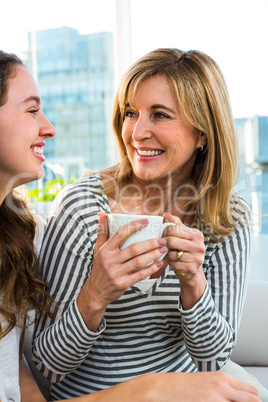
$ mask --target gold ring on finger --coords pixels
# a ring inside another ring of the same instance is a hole
[[[179,263],[183,254],[183,251],[179,251],[178,249],[177,254],[177,260]]]

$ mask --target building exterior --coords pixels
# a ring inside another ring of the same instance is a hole
[[[254,214],[253,218],[255,222],[263,222],[261,224],[254,226],[254,230],[262,234],[268,234],[268,116],[256,116],[252,118],[236,119],[235,118],[236,130],[238,138],[241,162],[239,179],[238,180],[237,191],[248,200]]]
[[[62,166],[67,180],[80,177],[84,169],[97,170],[115,163],[116,159],[115,143],[112,131],[111,118],[114,89],[113,33],[103,32],[94,34],[82,35],[75,29],[65,27],[40,31],[28,35],[29,49],[26,58],[26,63],[37,79],[42,99],[42,106],[45,114],[55,127],[57,135],[54,139],[47,142],[45,155],[50,163],[54,162]]]

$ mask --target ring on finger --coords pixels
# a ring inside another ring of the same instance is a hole
[[[177,260],[179,263],[183,254],[183,251],[178,250],[177,253]]]

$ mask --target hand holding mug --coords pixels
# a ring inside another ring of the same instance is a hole
[[[107,306],[112,302],[119,299],[126,290],[134,284],[152,275],[162,267],[163,262],[158,259],[167,253],[166,240],[158,236],[142,238],[137,242],[125,243],[129,237],[147,227],[149,223],[145,216],[140,216],[138,220],[132,220],[116,229],[114,233],[109,238],[109,232],[107,219],[107,215],[100,211],[97,241],[94,250],[94,260],[91,275],[81,290],[77,300],[77,304],[80,312],[86,324],[90,330],[96,331],[100,323]]]
[[[176,224],[172,222],[168,222],[164,223],[164,219],[162,216],[146,215],[122,214],[108,214],[107,217],[108,218],[109,236],[119,235],[119,228],[132,222],[145,219],[149,222],[146,226],[133,233],[130,233],[129,237],[119,246],[120,250],[124,250],[124,249],[137,243],[152,239],[161,238],[164,231],[166,227]],[[168,249],[165,253],[160,256],[157,260],[162,260],[168,251]],[[137,269],[142,269],[149,265],[155,261],[151,261],[143,267]]]
[[[181,294],[180,295],[184,309],[191,309],[197,301],[201,298],[204,293],[207,283],[202,266],[204,259],[205,252],[204,235],[197,229],[191,228],[183,224],[179,218],[168,213],[164,213],[164,218],[176,225],[165,229],[164,236],[167,241],[167,246],[169,251],[165,257],[165,261],[172,266],[176,275],[180,281]]]

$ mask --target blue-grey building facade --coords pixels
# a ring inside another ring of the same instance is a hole
[[[117,162],[117,152],[111,124],[112,107],[114,95],[114,64],[113,37],[112,33],[104,32],[93,34],[81,35],[78,30],[67,27],[63,27],[36,32],[28,35],[29,49],[26,55],[26,63],[36,76],[42,99],[42,105],[44,112],[48,118],[55,126],[57,134],[55,138],[47,142],[45,149],[47,160],[48,174],[50,164],[61,171],[67,182],[72,178],[80,178],[85,169],[96,170],[109,166]],[[252,118],[235,119],[236,130],[239,144],[240,162],[240,173],[237,184],[237,191],[247,199],[256,215],[268,214],[268,116],[256,116]],[[263,233],[268,233],[268,217],[263,217],[263,225],[255,226]]]
[[[84,169],[96,170],[113,164],[116,158],[115,143],[112,131],[111,118],[114,93],[114,74],[113,37],[112,33],[104,32],[94,34],[82,35],[75,29],[64,27],[35,32],[37,33],[28,35],[29,49],[25,62],[36,76],[42,99],[42,105],[44,113],[56,128],[56,137],[52,140],[48,141],[45,150],[45,154],[49,162],[60,164],[63,168],[67,181],[72,177],[76,178],[82,175]]]
[[[237,184],[237,191],[246,198],[250,204],[253,214],[253,221],[257,224],[253,225],[253,230],[262,234],[268,234],[268,116],[256,116],[252,118],[235,119],[236,129],[238,138],[240,157],[240,172]]]

